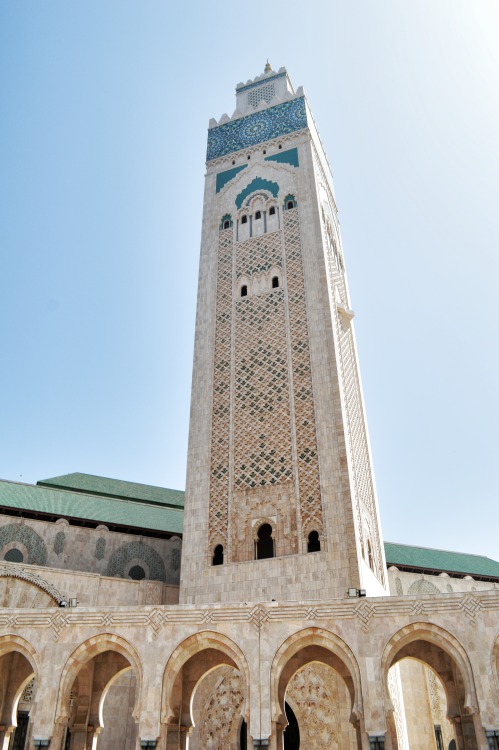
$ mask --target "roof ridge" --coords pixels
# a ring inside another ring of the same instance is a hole
[[[495,560],[485,555],[478,555],[475,553],[470,553],[461,551],[447,550],[446,549],[429,547],[418,545],[413,545],[402,543],[384,541],[384,545],[389,544],[400,547],[406,547],[412,549],[418,549],[457,555],[465,555],[469,557],[477,557],[477,558],[490,560],[494,562],[498,562]]]

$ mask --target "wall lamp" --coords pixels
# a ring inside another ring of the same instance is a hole
[[[141,739],[140,744],[141,748],[145,749],[148,748],[156,748],[157,742],[157,740],[149,740]]]
[[[364,589],[349,588],[348,591],[348,596],[352,598],[361,597],[366,597],[366,590]]]

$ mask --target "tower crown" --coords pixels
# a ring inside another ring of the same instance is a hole
[[[242,114],[248,114],[252,112],[263,102],[263,104],[270,104],[274,98],[281,100],[287,95],[295,93],[285,67],[281,67],[276,73],[267,62],[264,73],[256,77],[252,80],[248,80],[245,84],[241,82],[236,87],[236,106],[238,111]]]

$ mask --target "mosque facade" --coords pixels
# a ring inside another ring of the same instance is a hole
[[[184,492],[76,473],[42,480],[36,486],[0,480],[0,743],[3,750],[134,750],[243,750],[266,747],[276,750],[499,750],[499,563],[482,556],[383,543],[335,195],[329,165],[303,89],[294,89],[286,69],[267,66],[263,74],[236,87],[236,110],[209,122],[186,488]]]

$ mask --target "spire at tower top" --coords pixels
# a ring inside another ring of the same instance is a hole
[[[264,73],[267,73],[272,72],[272,68],[270,64],[268,58],[265,66]]]

